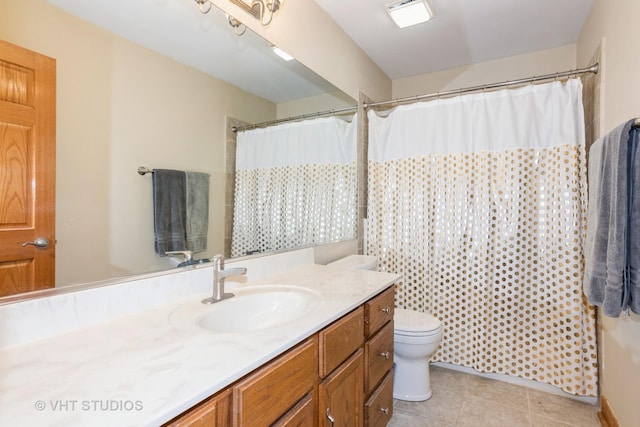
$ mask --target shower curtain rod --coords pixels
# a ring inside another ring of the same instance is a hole
[[[306,119],[310,118],[314,118],[332,115],[336,115],[345,114],[357,111],[358,107],[354,106],[355,107],[347,107],[338,109],[334,109],[315,113],[304,114],[260,123],[237,127],[235,126],[232,127],[232,131],[235,132],[249,130],[254,129],[260,127],[265,127],[287,122]]]
[[[420,95],[392,100],[372,103],[364,103],[364,108],[366,109],[377,106],[390,105],[412,102],[429,99],[434,99],[466,93],[506,87],[514,85],[518,85],[561,78],[576,75],[590,73],[597,74],[599,70],[599,64],[597,63],[590,67],[562,72],[548,74],[521,79],[488,84],[458,89],[444,91],[422,95]]]

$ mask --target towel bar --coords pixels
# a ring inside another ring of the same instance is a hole
[[[142,167],[138,167],[137,171],[139,175],[143,176],[144,175],[147,173],[154,173],[153,169],[149,169],[145,167],[141,166]]]

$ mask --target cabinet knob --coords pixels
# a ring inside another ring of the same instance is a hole
[[[386,351],[388,352],[384,352],[380,353],[380,356],[386,359],[389,359],[390,355],[390,352]]]
[[[391,312],[391,308],[389,307],[384,307],[386,308],[382,308],[381,311],[386,314],[390,314]]]
[[[386,415],[388,415],[389,411],[389,408],[387,407],[383,408],[378,409]]]

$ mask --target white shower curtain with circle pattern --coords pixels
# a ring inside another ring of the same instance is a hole
[[[249,254],[355,238],[357,234],[357,183],[356,179],[357,119],[354,115],[350,122],[336,117],[319,118],[240,132],[237,137],[233,230],[232,235],[232,257]]]
[[[582,86],[579,79],[456,97],[397,107],[386,115],[369,110],[368,213],[368,253],[378,257],[380,270],[403,274],[396,295],[396,306],[433,314],[444,322],[444,338],[433,360],[470,367],[482,372],[512,375],[551,384],[574,395],[597,396],[597,358],[594,309],[588,306],[582,291],[583,247],[586,219],[586,185]]]

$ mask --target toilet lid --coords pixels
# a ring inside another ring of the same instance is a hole
[[[437,329],[441,326],[440,320],[430,314],[406,309],[395,309],[394,318],[394,328],[396,331],[413,332],[422,332],[433,331]]]

